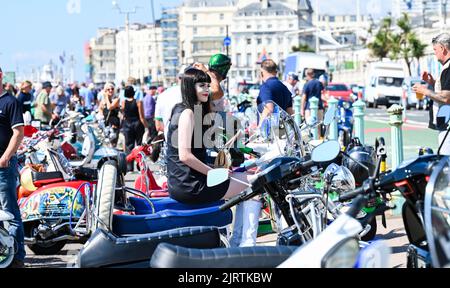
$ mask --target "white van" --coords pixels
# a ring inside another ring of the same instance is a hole
[[[296,52],[288,55],[285,59],[284,63],[284,67],[283,80],[287,79],[288,72],[295,72],[299,77],[301,83],[304,84],[304,80],[306,76],[306,70],[310,68],[315,71],[315,78],[318,79],[322,74],[328,73],[329,65],[329,59],[327,56],[319,55],[314,53],[306,52]]]
[[[380,105],[385,105],[389,107],[393,104],[401,104],[402,98],[402,85],[406,74],[403,65],[401,64],[389,62],[376,62],[370,64],[369,73],[366,82],[365,97],[368,107],[372,107],[376,108]]]

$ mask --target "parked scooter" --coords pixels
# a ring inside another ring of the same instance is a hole
[[[378,177],[369,179],[359,188],[352,192],[340,196],[340,201],[345,201],[353,198],[361,194],[375,194],[379,191],[382,195],[396,191],[399,191],[406,200],[402,208],[402,215],[405,228],[409,243],[407,254],[407,268],[417,268],[432,267],[432,258],[429,252],[430,247],[427,241],[426,230],[426,222],[424,206],[425,199],[426,195],[427,185],[434,170],[441,161],[445,156],[440,155],[440,147],[437,154],[425,155],[403,162],[396,170],[383,174]],[[449,123],[450,119],[450,105],[445,105],[440,108],[437,117],[445,123]],[[446,138],[450,132],[449,126],[446,136]]]
[[[450,161],[450,157],[444,157],[434,168],[433,172],[430,177],[426,190],[424,208],[425,230],[433,268],[450,268],[450,183],[449,179]]]
[[[354,122],[352,109],[352,103],[341,99],[339,99],[337,112],[338,124],[338,140],[342,147],[347,147],[350,143],[353,133],[353,122]]]
[[[361,245],[358,241],[358,233],[363,229],[363,225],[355,217],[365,204],[358,200],[347,213],[341,216],[314,240],[299,248],[290,246],[232,248],[207,250],[203,249],[188,249],[165,243],[160,244],[152,257],[150,265],[155,268],[264,268],[273,268],[277,266],[281,268],[313,267],[334,268],[373,267],[387,267],[387,258],[388,250],[385,245],[378,244],[374,247],[363,250],[358,260]],[[259,193],[258,190],[263,189],[280,181],[287,181],[299,172],[316,163],[325,163],[334,159],[339,153],[340,149],[336,142],[327,142],[314,149],[311,160],[305,163],[293,158],[279,158],[271,162],[269,166],[259,174],[259,178],[252,183],[251,191],[242,194],[224,204],[221,208],[226,209]],[[210,181],[218,183],[228,180],[226,173],[217,173],[216,179]]]

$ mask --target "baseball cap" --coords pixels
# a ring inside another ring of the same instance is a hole
[[[52,82],[47,81],[42,83],[42,88],[44,89],[49,88],[53,88],[52,84],[50,83]]]
[[[289,72],[288,74],[288,78],[289,77],[294,80],[299,81],[299,78],[297,74],[293,72]]]

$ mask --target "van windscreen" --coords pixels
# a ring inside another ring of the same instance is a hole
[[[379,77],[378,80],[378,84],[384,86],[401,87],[403,82],[404,78],[388,77]]]

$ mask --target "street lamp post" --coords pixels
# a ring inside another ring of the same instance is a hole
[[[130,43],[129,24],[129,15],[132,14],[136,14],[137,12],[137,8],[141,8],[139,7],[135,7],[131,10],[122,10],[119,5],[116,1],[113,1],[112,4],[114,9],[117,9],[120,14],[124,14],[126,15],[125,22],[126,38],[127,54],[126,60],[127,58],[127,66],[126,64],[127,70],[127,77],[130,77]]]

